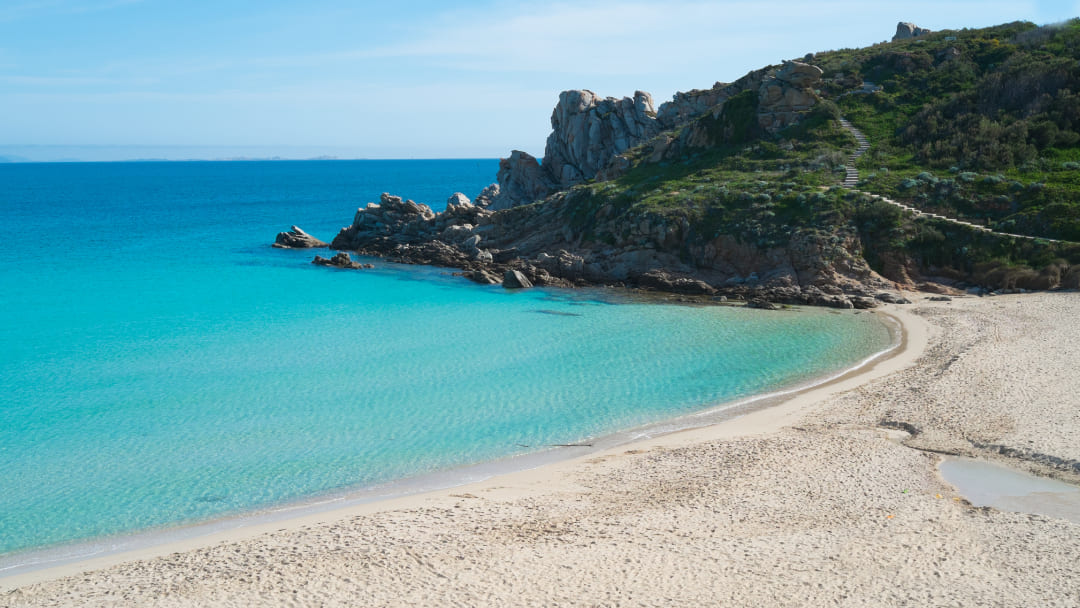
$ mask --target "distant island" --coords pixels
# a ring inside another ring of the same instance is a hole
[[[681,93],[656,109],[649,94],[638,90],[632,98],[602,98],[584,89],[560,94],[542,161],[517,150],[501,161],[496,182],[472,199],[457,192],[443,212],[387,194],[358,211],[352,223],[333,239],[330,247],[407,262],[454,267],[473,280],[510,286],[614,284],[681,293],[859,308],[873,307],[882,290],[1002,292],[1080,287],[1080,19],[1046,27],[1022,21],[989,28],[933,32],[901,22],[892,41],[863,48],[820,52],[752,71],[736,81]]]

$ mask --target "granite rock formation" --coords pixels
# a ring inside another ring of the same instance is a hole
[[[873,294],[892,285],[876,276],[859,254],[859,239],[853,232],[839,241],[828,235],[796,234],[785,245],[762,247],[728,235],[713,236],[697,233],[689,222],[655,215],[633,215],[607,206],[596,211],[595,220],[585,227],[572,221],[581,193],[572,189],[550,195],[543,204],[495,211],[471,204],[463,197],[453,197],[444,212],[432,213],[428,207],[387,194],[358,211],[352,225],[342,229],[331,246],[408,263],[427,264],[461,269],[461,275],[484,284],[502,284],[507,287],[615,284],[688,295],[725,296],[735,299],[765,298],[769,301],[851,308],[873,307]]]
[[[276,248],[318,248],[327,247],[328,244],[310,235],[298,227],[294,225],[289,232],[282,232],[278,234],[272,246]]]
[[[543,162],[522,151],[513,151],[510,157],[501,161],[498,177],[499,190],[490,208],[504,209],[542,199],[550,194],[593,178],[608,165],[612,157],[652,138],[661,131],[649,93],[636,91],[633,98],[601,98],[589,90],[571,90],[562,92],[551,117],[552,131],[547,140]]]
[[[898,22],[896,32],[892,40],[894,42],[900,40],[915,38],[932,33],[932,30],[919,27],[912,23],[908,22]]]
[[[349,269],[368,269],[375,268],[371,263],[362,263],[353,261],[348,253],[344,252],[339,252],[329,259],[316,255],[311,264],[326,266],[330,266]]]
[[[551,117],[553,131],[547,141],[543,162],[520,150],[501,160],[496,182],[471,200],[459,192],[451,196],[444,211],[436,213],[428,206],[388,194],[358,210],[352,222],[335,237],[330,247],[402,262],[451,267],[475,282],[518,288],[532,286],[621,285],[695,296],[861,308],[875,305],[874,293],[893,286],[874,274],[860,254],[860,241],[854,230],[826,235],[810,231],[794,233],[787,242],[762,246],[729,234],[701,233],[686,219],[631,211],[606,205],[591,207],[585,191],[571,187],[588,180],[614,179],[635,162],[662,162],[697,148],[775,133],[797,122],[819,101],[816,92],[823,70],[805,62],[790,62],[749,73],[733,83],[677,95],[656,112],[649,94],[638,91],[633,98],[600,98],[590,91],[563,91]]]
[[[589,90],[562,91],[551,118],[552,132],[548,137],[543,162],[522,151],[513,151],[510,157],[501,160],[495,189],[477,196],[493,202],[483,205],[497,211],[533,202],[591,179],[615,179],[630,167],[622,153],[648,142],[661,149],[650,160],[657,161],[682,153],[685,148],[706,147],[715,143],[716,129],[706,122],[709,115],[715,121],[722,117],[725,102],[739,93],[752,90],[757,97],[756,113],[759,129],[772,134],[795,123],[818,101],[814,89],[821,81],[822,69],[803,62],[790,61],[777,68],[757,70],[730,84],[716,83],[712,89],[678,93],[657,112],[648,93],[637,91],[633,98],[600,98]],[[680,144],[668,150],[675,138],[664,132],[694,122],[697,127],[684,131]]]

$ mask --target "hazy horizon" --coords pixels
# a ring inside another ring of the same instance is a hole
[[[158,0],[14,0],[0,7],[0,156],[40,161],[263,157],[414,158],[498,158],[517,148],[541,157],[550,126],[549,117],[561,90],[587,88],[602,96],[623,97],[640,90],[651,92],[657,107],[678,92],[736,80],[750,70],[823,50],[866,46],[890,39],[899,20],[935,30],[984,27],[1020,19],[1046,25],[1080,15],[1080,0],[863,2],[836,0],[813,3],[790,0],[768,2],[677,0],[662,5],[635,0],[600,0],[539,5],[517,1],[475,0],[448,5],[430,0],[404,0],[374,5],[343,0],[314,0],[301,6],[281,0],[250,4],[237,0],[179,5]]]

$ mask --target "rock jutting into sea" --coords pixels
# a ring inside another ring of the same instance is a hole
[[[279,248],[319,248],[328,247],[328,244],[312,236],[301,229],[297,226],[292,226],[290,232],[282,232],[278,234],[272,247]]]
[[[607,204],[590,210],[587,222],[581,219],[585,193],[573,186],[589,181],[619,177],[631,163],[623,154],[648,142],[655,163],[718,144],[718,138],[737,137],[714,124],[732,120],[724,110],[727,100],[752,98],[753,115],[747,129],[772,134],[797,123],[819,100],[813,89],[821,81],[822,69],[804,62],[789,61],[778,67],[755,71],[731,84],[718,83],[712,90],[681,93],[655,112],[651,96],[638,90],[631,99],[602,98],[587,90],[561,92],[551,118],[552,128],[542,161],[518,150],[500,162],[497,180],[471,201],[463,193],[453,193],[443,212],[434,212],[429,206],[386,193],[357,211],[352,222],[332,240],[331,248],[387,258],[393,261],[458,268],[463,276],[483,284],[501,284],[509,288],[540,286],[621,285],[688,295],[715,296],[851,308],[874,307],[874,293],[893,284],[877,276],[859,254],[859,241],[854,232],[838,237],[798,233],[787,242],[762,246],[728,234],[707,234],[684,220],[630,213]],[[669,129],[680,127],[678,136]]]

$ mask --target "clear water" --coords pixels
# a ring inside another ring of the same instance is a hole
[[[1006,511],[1040,514],[1068,520],[1080,524],[1080,488],[1051,479],[1039,477],[985,461],[951,457],[943,460],[939,466],[942,477],[959,491],[973,506],[989,506]]]
[[[873,315],[814,310],[783,314],[732,308],[697,308],[614,301],[602,291],[519,291],[477,286],[438,269],[379,265],[373,271],[344,271],[311,266],[313,252],[270,249],[275,234],[294,223],[327,241],[364,204],[385,190],[440,207],[455,189],[474,195],[493,178],[496,160],[210,163],[137,163],[0,165],[0,214],[6,243],[0,251],[0,312],[0,554],[196,521],[516,454],[550,444],[569,443],[688,413],[844,368],[888,346],[890,333]]]

